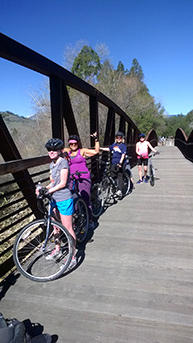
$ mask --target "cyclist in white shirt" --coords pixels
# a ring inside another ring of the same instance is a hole
[[[148,166],[148,160],[149,156],[148,153],[148,149],[150,149],[154,152],[157,153],[156,149],[154,149],[150,143],[146,140],[145,139],[145,134],[141,133],[139,136],[139,140],[136,144],[137,163],[138,167],[139,179],[137,182],[137,183],[148,182],[147,172]],[[144,176],[142,176],[142,164],[143,166],[144,172]]]

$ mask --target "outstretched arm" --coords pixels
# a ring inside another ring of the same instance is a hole
[[[157,152],[157,150],[151,146],[153,145],[149,144],[151,143],[147,141],[147,144],[150,149],[155,153]]]
[[[111,150],[107,147],[100,147],[100,150],[103,151],[109,151]]]
[[[83,148],[80,150],[82,156],[85,157],[91,157],[99,153],[100,147],[98,138],[97,133],[97,132],[94,133],[90,136],[93,137],[95,140],[95,149],[91,149]]]

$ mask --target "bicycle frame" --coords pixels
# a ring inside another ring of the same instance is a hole
[[[51,224],[51,220],[52,218],[58,221],[58,219],[55,215],[53,211],[51,203],[52,199],[53,198],[49,195],[50,196],[43,195],[45,196],[40,196],[36,198],[43,203],[40,204],[43,206],[43,212],[41,207],[40,211],[44,213],[44,217],[46,224],[46,235],[44,243],[42,247],[42,251],[43,253],[46,249],[46,247],[49,237],[49,233]],[[46,209],[46,205],[44,203],[43,199],[48,199],[49,201],[47,208]]]
[[[109,180],[114,191],[113,192],[113,193],[116,192],[117,188],[117,183],[116,179],[114,179],[112,178],[110,168],[107,168],[107,164],[108,165],[110,166],[110,162],[103,162],[103,163],[105,166],[104,173],[103,171],[103,175],[102,179],[103,178],[107,177]]]
[[[51,204],[51,200],[50,199],[48,206],[47,218],[45,219],[47,219],[46,234],[45,240],[43,246],[42,245],[42,249],[43,253],[45,251],[49,236],[50,226],[51,220],[52,208]]]

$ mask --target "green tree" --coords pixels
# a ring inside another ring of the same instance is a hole
[[[73,65],[71,71],[73,73],[84,80],[89,81],[94,81],[96,76],[98,75],[101,68],[101,66],[100,59],[98,55],[91,47],[84,45],[77,57],[75,57]]]
[[[127,68],[125,71],[125,68],[122,62],[120,61],[119,61],[116,71],[118,73],[126,74],[128,72]]]
[[[135,57],[132,62],[132,65],[129,71],[129,76],[138,78],[142,83],[144,80],[144,74],[142,68],[139,63],[137,59]]]

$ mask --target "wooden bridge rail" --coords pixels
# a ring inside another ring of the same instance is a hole
[[[189,136],[190,137],[187,137],[184,131],[180,128],[179,127],[176,131],[175,138],[175,146],[177,146],[182,153],[186,158],[192,162],[193,162],[193,129],[192,131]]]

